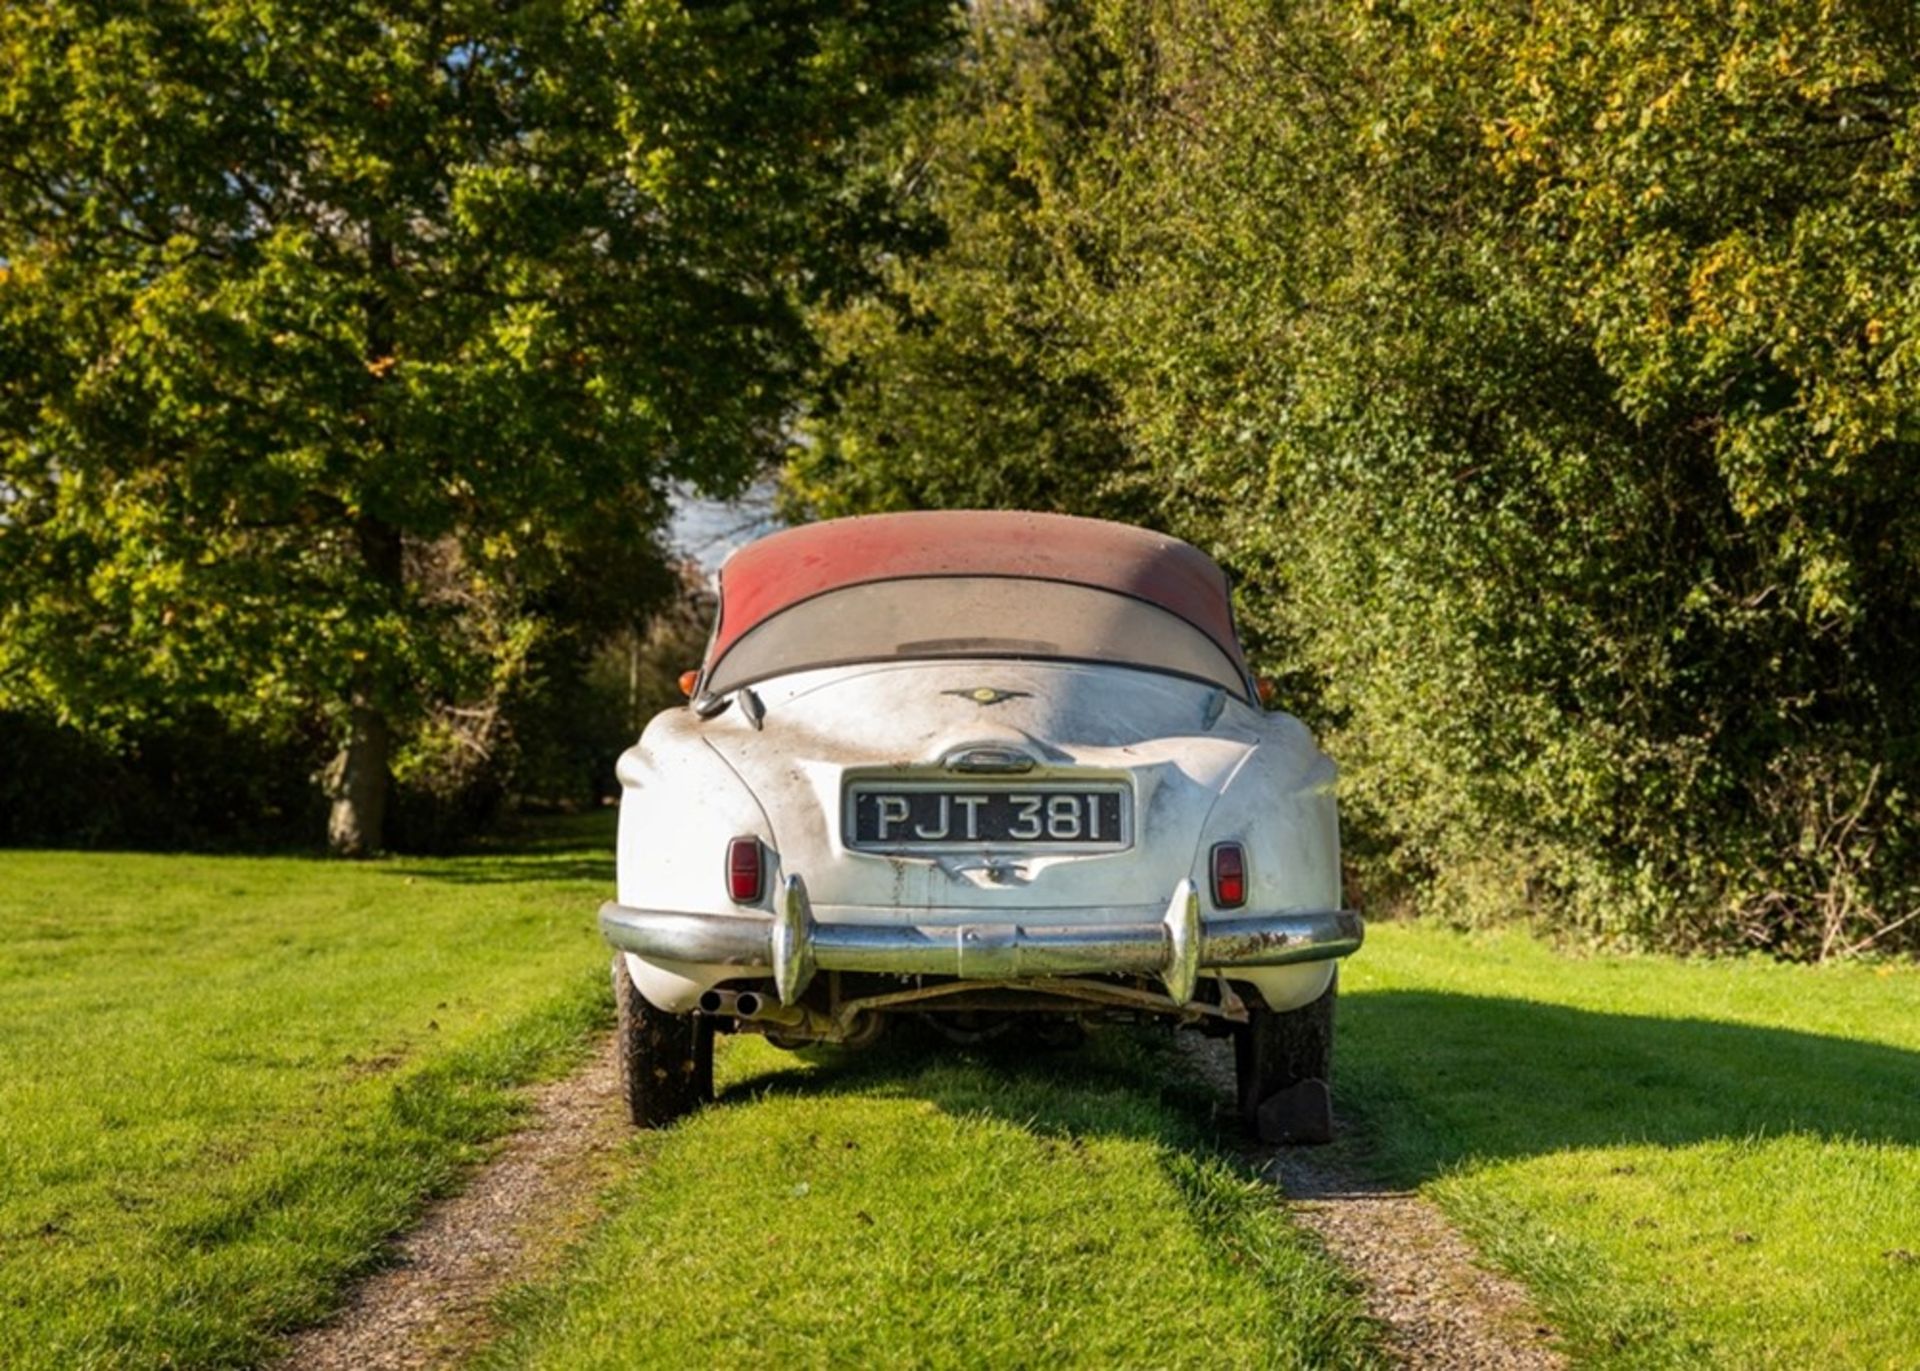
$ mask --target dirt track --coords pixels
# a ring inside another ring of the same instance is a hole
[[[627,1128],[615,1088],[611,1039],[577,1072],[533,1091],[528,1124],[452,1198],[436,1205],[397,1246],[394,1263],[359,1286],[336,1318],[295,1338],[282,1365],[290,1371],[396,1371],[453,1364],[492,1336],[491,1300],[508,1285],[535,1274],[594,1219],[593,1194],[617,1173]],[[1248,1145],[1245,1158],[1276,1184],[1293,1212],[1362,1283],[1368,1309],[1386,1328],[1390,1350],[1401,1365],[1416,1368],[1487,1368],[1491,1371],[1548,1371],[1565,1365],[1523,1289],[1477,1264],[1468,1245],[1431,1203],[1416,1194],[1375,1186],[1314,1150]],[[1224,1043],[1184,1036],[1183,1043],[1197,1068],[1230,1099],[1233,1066]]]
[[[508,1285],[534,1274],[593,1220],[593,1195],[618,1171],[621,1145],[630,1134],[615,1086],[611,1037],[578,1070],[531,1092],[528,1120],[493,1159],[473,1173],[459,1194],[432,1207],[420,1223],[397,1243],[393,1264],[360,1284],[334,1319],[295,1337],[282,1364],[291,1371],[389,1371],[450,1365],[491,1337],[490,1301]]]
[[[1487,1368],[1491,1371],[1545,1371],[1565,1365],[1525,1291],[1516,1283],[1479,1265],[1469,1245],[1431,1202],[1413,1192],[1384,1187],[1356,1174],[1323,1149],[1248,1144],[1243,1155],[1279,1188],[1296,1220],[1319,1236],[1330,1252],[1363,1283],[1368,1310],[1386,1326],[1390,1348],[1401,1365],[1416,1368]],[[1181,1044],[1226,1101],[1234,1098],[1231,1048],[1225,1041],[1185,1036]]]

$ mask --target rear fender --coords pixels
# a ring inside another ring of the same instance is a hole
[[[622,786],[617,849],[618,897],[622,904],[740,915],[760,912],[771,918],[773,896],[782,879],[769,820],[754,795],[723,758],[694,731],[695,715],[679,708],[655,717],[638,744],[621,756],[616,770]],[[628,954],[625,962],[635,985],[651,1005],[670,1012],[692,1012],[701,994],[722,979],[770,973],[771,969],[708,966],[644,959]],[[767,863],[761,900],[745,907],[731,902],[726,889],[725,862],[728,842],[743,835],[762,842]]]
[[[1269,736],[1252,751],[1223,788],[1207,821],[1195,866],[1197,886],[1211,894],[1210,863],[1214,844],[1238,841],[1246,853],[1249,908],[1267,911],[1342,908],[1341,867],[1336,765],[1318,748],[1307,729],[1289,715],[1268,716]],[[1269,1008],[1282,1013],[1315,1001],[1332,981],[1336,963],[1327,961],[1266,968],[1240,968],[1233,977],[1256,988]]]

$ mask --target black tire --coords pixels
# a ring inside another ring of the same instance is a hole
[[[1261,1005],[1249,1005],[1249,1022],[1235,1029],[1236,1080],[1240,1115],[1248,1130],[1263,1141],[1306,1144],[1327,1143],[1333,1138],[1330,1093],[1337,977],[1317,1000],[1295,1010],[1277,1013]]]
[[[713,1031],[711,1021],[702,1016],[663,1012],[647,1003],[628,974],[623,956],[616,953],[612,963],[612,978],[617,1014],[618,1071],[632,1122],[640,1128],[663,1128],[712,1100]]]

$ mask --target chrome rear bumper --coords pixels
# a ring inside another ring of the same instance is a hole
[[[999,980],[1108,973],[1156,975],[1178,1005],[1190,1001],[1200,970],[1292,964],[1348,956],[1363,940],[1363,919],[1353,910],[1291,911],[1201,920],[1198,895],[1191,881],[1181,881],[1160,922],[1107,925],[1002,922],[933,926],[820,923],[814,920],[803,880],[789,875],[772,918],[641,909],[610,902],[600,909],[600,930],[611,945],[644,958],[708,965],[770,968],[782,1003],[796,1003],[817,969],[954,976],[964,979]]]

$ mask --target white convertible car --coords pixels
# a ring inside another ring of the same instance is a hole
[[[660,714],[622,759],[617,898],[599,913],[613,958],[624,1086],[636,1124],[663,1126],[710,1097],[714,1030],[760,1032],[779,1044],[868,1041],[896,1015],[920,1016],[959,1041],[977,1041],[1025,1015],[1046,1026],[1095,1017],[1157,1017],[1235,1038],[1241,1114],[1268,1140],[1327,1139],[1336,960],[1361,946],[1362,920],[1342,905],[1334,767],[1297,719],[1265,709],[1236,637],[1226,577],[1204,553],[1172,537],[1101,521],[1023,512],[884,514],[780,531],[735,553],[721,570],[719,617],[687,706]]]

